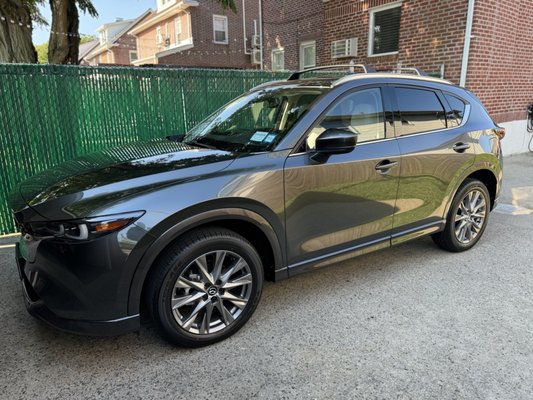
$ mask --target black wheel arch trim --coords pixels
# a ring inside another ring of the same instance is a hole
[[[179,212],[166,219],[157,226],[150,230],[149,234],[155,239],[144,252],[135,270],[130,287],[128,302],[128,314],[136,314],[140,312],[142,292],[146,278],[154,262],[162,251],[173,241],[181,235],[198,226],[218,221],[239,220],[250,223],[262,231],[267,238],[272,249],[274,260],[275,281],[288,278],[288,273],[285,250],[285,235],[284,227],[275,213],[265,206],[254,201],[239,199],[232,201],[225,199],[220,199],[199,204]]]

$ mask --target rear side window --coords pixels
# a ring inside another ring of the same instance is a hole
[[[445,110],[435,92],[429,90],[406,88],[396,88],[396,90],[401,117],[401,135],[405,135],[442,129],[446,128],[446,123]]]
[[[448,126],[453,127],[461,125],[463,119],[466,106],[465,102],[457,97],[447,93],[443,93],[452,111],[448,114]]]

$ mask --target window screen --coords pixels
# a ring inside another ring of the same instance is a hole
[[[448,126],[452,126],[451,127],[460,125],[462,122],[466,106],[464,102],[460,99],[450,94],[445,93],[445,97],[448,103],[451,108],[451,113],[447,117],[448,122]]]
[[[316,138],[327,129],[339,129],[353,132],[357,137],[358,143],[385,138],[385,128],[383,106],[380,88],[373,88],[354,92],[340,99],[333,107],[321,120],[308,136],[307,145],[309,149],[314,149]]]
[[[372,55],[392,52],[397,52],[399,48],[399,36],[400,26],[401,6],[396,7],[380,11],[373,12],[372,17],[372,34],[371,53]]]
[[[401,115],[401,135],[404,135],[446,128],[446,124],[445,111],[435,92],[429,90],[425,90],[406,88],[396,88],[397,97]]]

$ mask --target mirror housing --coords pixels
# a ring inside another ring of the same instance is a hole
[[[352,132],[341,129],[329,128],[317,137],[315,144],[316,153],[325,154],[342,154],[351,152],[354,148],[357,142],[357,136]]]

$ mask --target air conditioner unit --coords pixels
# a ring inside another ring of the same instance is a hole
[[[251,63],[255,65],[261,64],[261,50],[259,49],[253,49],[251,53]]]
[[[166,47],[170,46],[170,39],[171,38],[167,37],[164,39],[164,43]]]
[[[331,58],[335,59],[340,58],[349,57],[353,57],[357,56],[358,38],[351,38],[349,39],[340,40],[332,42],[331,47]]]
[[[257,48],[261,47],[260,46],[260,36],[258,35],[253,35],[252,38],[252,47]]]

